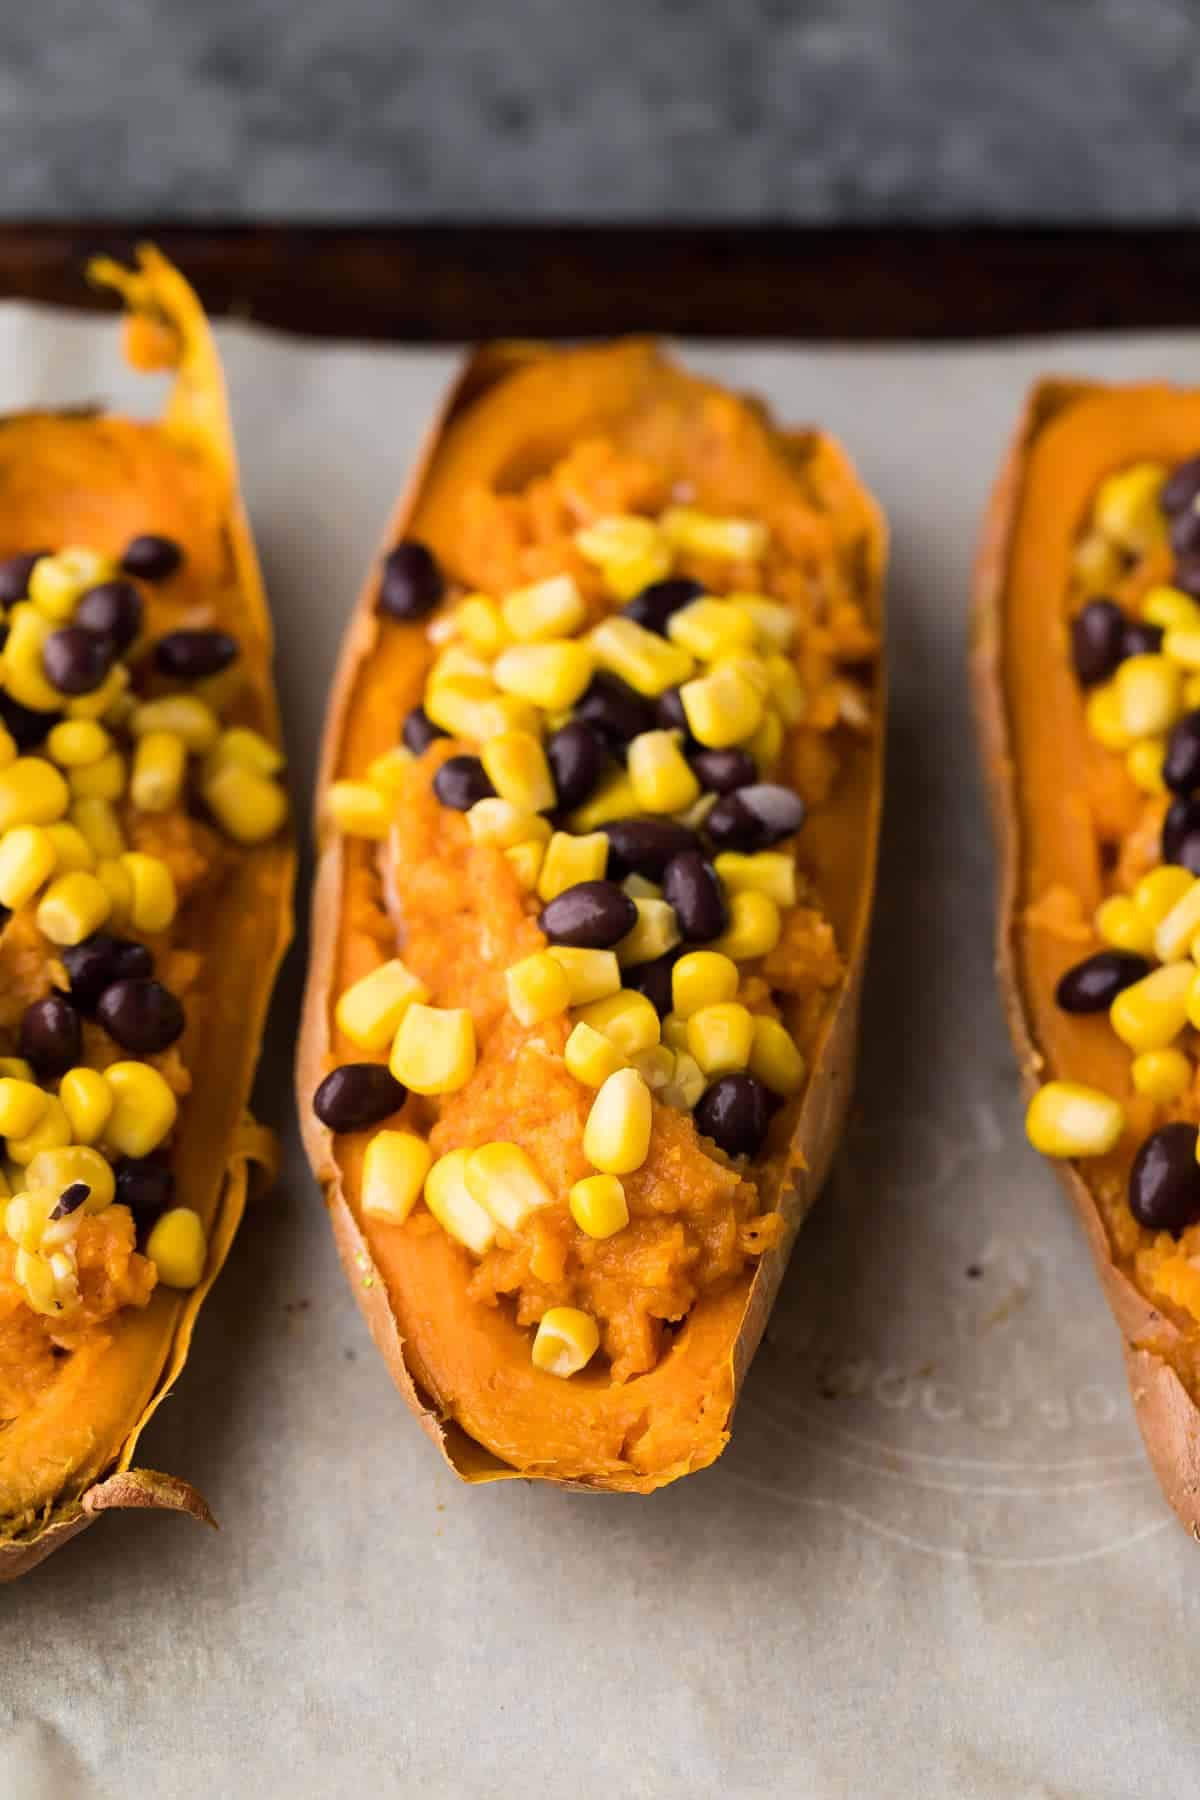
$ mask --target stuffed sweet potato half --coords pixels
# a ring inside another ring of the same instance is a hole
[[[318,802],[319,856],[309,983],[298,1065],[298,1107],[346,1269],[399,1386],[460,1474],[475,1480],[519,1474],[601,1489],[648,1491],[711,1462],[726,1444],[736,1392],[764,1325],[794,1232],[826,1171],[848,1099],[879,814],[882,688],[878,659],[884,534],[880,516],[836,445],[818,433],[782,434],[759,407],[686,374],[644,342],[578,350],[496,346],[469,361],[398,512],[350,628],[336,678]]]
[[[0,421],[0,978],[0,1576],[19,1575],[109,1506],[165,1506],[207,1517],[203,1501],[186,1483],[130,1466],[139,1432],[183,1365],[200,1302],[220,1267],[242,1212],[251,1166],[271,1163],[272,1143],[245,1112],[274,971],[289,934],[292,867],[264,595],[238,492],[219,364],[196,298],[172,267],[148,250],[133,273],[98,264],[94,275],[121,290],[130,308],[126,347],[134,365],[175,371],[164,415],[150,424],[94,412],[27,413]]]
[[[1197,1160],[1200,1027],[1200,395],[1162,387],[1107,388],[1050,381],[1036,388],[991,506],[977,571],[972,672],[1002,857],[999,970],[1030,1103],[1026,1130],[1035,1147],[1054,1158],[1083,1220],[1107,1297],[1121,1329],[1137,1417],[1156,1471],[1174,1508],[1193,1531],[1200,1530],[1200,1170]]]

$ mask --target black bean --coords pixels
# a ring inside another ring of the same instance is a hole
[[[28,1005],[22,1016],[19,1054],[30,1062],[39,1076],[44,1078],[60,1075],[81,1060],[82,1036],[79,1015],[68,999],[60,994],[51,994]]]
[[[1184,862],[1182,851],[1189,839],[1200,837],[1200,796],[1174,798],[1167,808],[1161,833],[1162,860],[1166,863],[1191,867],[1190,863]]]
[[[7,607],[27,596],[29,579],[35,563],[43,557],[53,553],[44,549],[28,553],[12,556],[0,562],[0,606]]]
[[[1122,659],[1143,654],[1156,654],[1161,648],[1164,632],[1162,627],[1140,620],[1127,622],[1123,630],[1121,648]]]
[[[604,880],[589,880],[572,885],[546,904],[539,917],[540,928],[551,943],[597,949],[612,948],[635,927],[638,916],[636,905],[615,882]]]
[[[103,991],[115,982],[148,978],[153,972],[153,958],[147,946],[132,940],[124,940],[101,931],[95,933],[77,945],[63,948],[59,953],[71,982],[70,995],[72,1004],[85,1013],[93,1012]]]
[[[633,872],[655,881],[660,881],[668,863],[676,855],[702,848],[696,831],[669,819],[647,816],[610,821],[599,828],[608,836],[610,848],[609,875],[620,876]]]
[[[398,620],[412,620],[424,617],[436,607],[444,592],[444,580],[437,561],[427,546],[416,539],[404,540],[391,550],[384,559],[379,591],[379,610]]]
[[[42,663],[49,681],[61,692],[71,695],[79,695],[93,692],[102,685],[111,668],[114,657],[113,642],[81,626],[71,625],[56,630],[47,637],[42,646]]]
[[[717,849],[751,853],[768,848],[799,830],[805,818],[806,810],[803,800],[790,789],[771,783],[757,783],[721,797],[706,815],[705,829]]]
[[[705,590],[699,582],[681,577],[674,577],[657,582],[644,589],[623,607],[623,614],[645,628],[661,635],[666,635],[667,622],[674,613],[703,595]]]
[[[725,794],[755,783],[758,776],[757,764],[749,752],[741,748],[718,749],[699,749],[688,754],[689,763],[705,791]]]
[[[712,864],[700,851],[688,851],[672,858],[665,869],[662,883],[664,896],[673,908],[684,940],[691,943],[708,942],[720,936],[729,923],[729,910],[721,880]]]
[[[234,662],[240,652],[237,640],[229,634],[216,629],[180,629],[166,634],[155,644],[155,660],[160,671],[169,677],[188,682],[198,681],[218,674]]]
[[[1130,1209],[1137,1221],[1150,1230],[1165,1231],[1177,1236],[1188,1226],[1200,1219],[1200,1166],[1196,1161],[1197,1127],[1186,1123],[1174,1122],[1162,1127],[1145,1140],[1137,1153],[1130,1172],[1128,1196]]]
[[[1065,972],[1056,988],[1056,1004],[1069,1013],[1088,1013],[1106,1010],[1118,993],[1150,973],[1151,964],[1144,957],[1131,953],[1107,949],[1086,958]]]
[[[133,538],[126,547],[121,560],[121,565],[126,574],[151,582],[163,581],[176,572],[183,562],[183,550],[174,540],[158,534],[143,534]]]
[[[62,714],[28,708],[0,690],[0,722],[8,731],[21,751],[33,750],[42,744],[50,729],[59,722]]]
[[[1076,676],[1082,686],[1091,686],[1106,680],[1113,672],[1123,657],[1122,642],[1128,621],[1123,609],[1111,598],[1096,598],[1087,603],[1073,619],[1071,625],[1072,655]]]
[[[319,1085],[313,1098],[313,1108],[319,1120],[333,1131],[344,1132],[363,1129],[381,1121],[403,1105],[408,1091],[392,1076],[385,1064],[364,1062],[344,1065],[332,1071]]]
[[[1163,780],[1174,794],[1188,796],[1200,785],[1200,709],[1187,714],[1177,721],[1169,734],[1162,770]]]
[[[68,1185],[61,1193],[56,1204],[49,1215],[50,1220],[54,1220],[69,1216],[85,1203],[91,1192],[90,1185],[80,1180]]]
[[[592,726],[612,749],[620,750],[634,737],[654,727],[656,722],[653,702],[638,694],[632,687],[607,671],[600,671],[595,675],[575,708],[575,716]]]
[[[114,1166],[116,1202],[128,1207],[141,1232],[145,1232],[174,1203],[175,1177],[169,1165],[154,1158],[126,1158],[118,1161]]]
[[[1160,501],[1163,511],[1170,517],[1184,510],[1200,495],[1200,455],[1187,460],[1176,466],[1161,489]]]
[[[160,982],[152,979],[121,979],[106,987],[99,997],[95,1013],[100,1023],[123,1048],[140,1055],[149,1055],[165,1050],[181,1036],[185,1025],[184,1009],[176,996]]]
[[[1176,512],[1171,521],[1170,536],[1172,547],[1177,558],[1182,559],[1188,558],[1200,551],[1200,512],[1194,503]]]
[[[681,731],[684,752],[689,755],[695,750],[699,750],[700,746],[691,731],[683,704],[679,688],[675,687],[664,691],[657,699],[655,709],[657,724],[663,729]]]
[[[569,811],[581,805],[594,791],[607,761],[607,751],[604,741],[596,730],[583,720],[574,719],[553,733],[546,741],[545,750],[554,780],[558,806]]]
[[[1200,599],[1200,554],[1177,560],[1172,579],[1172,584],[1187,593],[1192,597]]]
[[[409,712],[404,721],[402,729],[402,739],[405,746],[415,755],[420,756],[431,742],[448,734],[430,720],[422,707],[418,705]]]
[[[73,624],[111,641],[117,653],[121,653],[135,641],[141,630],[144,610],[141,596],[129,582],[115,580],[92,587],[81,597],[73,616]]]
[[[723,1076],[708,1087],[694,1109],[693,1114],[698,1131],[711,1139],[730,1157],[751,1156],[758,1151],[766,1135],[771,1110],[766,1089],[754,1077],[739,1073]]]
[[[494,796],[495,790],[479,758],[468,755],[457,755],[448,759],[436,773],[433,784],[435,793],[443,805],[459,811],[467,811],[480,800]]]
[[[622,969],[622,985],[637,990],[650,1000],[660,1018],[665,1017],[673,1008],[673,989],[672,974],[674,966],[682,952],[678,949],[672,949],[652,960]]]

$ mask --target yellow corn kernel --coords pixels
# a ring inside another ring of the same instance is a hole
[[[1167,470],[1159,462],[1143,461],[1112,474],[1101,483],[1093,505],[1093,524],[1101,533],[1130,554],[1142,555],[1166,540],[1166,521],[1160,497]]]
[[[397,958],[384,962],[356,981],[341,994],[336,1005],[335,1018],[338,1029],[358,1047],[376,1053],[391,1043],[409,1006],[429,1000],[429,991],[425,983],[407,969],[402,960]]]
[[[50,759],[60,767],[69,768],[83,767],[100,761],[113,747],[113,740],[108,731],[94,719],[67,719],[54,726],[46,737],[45,750]]]
[[[751,619],[759,642],[768,649],[786,651],[794,640],[796,625],[795,616],[788,607],[765,596],[748,593],[734,593],[726,597],[729,603],[745,613]]]
[[[1118,994],[1109,1009],[1110,1022],[1118,1037],[1136,1053],[1166,1047],[1183,1029],[1188,1019],[1188,993],[1196,971],[1191,961],[1172,962],[1156,969]]]
[[[753,1022],[753,1039],[748,1065],[750,1073],[773,1092],[789,1098],[802,1088],[805,1076],[804,1060],[789,1032],[781,1021],[768,1015],[755,1015]]]
[[[120,858],[120,864],[132,882],[132,893],[130,913],[132,926],[140,933],[153,934],[165,930],[173,921],[177,908],[177,893],[173,877],[167,864],[157,856],[135,852],[126,852]]]
[[[81,1145],[90,1145],[98,1141],[112,1111],[113,1096],[101,1073],[89,1067],[80,1066],[67,1071],[60,1081],[59,1096],[68,1118],[74,1141]]]
[[[675,1053],[674,1067],[671,1079],[660,1091],[660,1098],[667,1104],[684,1111],[691,1111],[699,1101],[707,1084],[706,1077],[692,1056],[683,1049]]]
[[[1193,673],[1200,669],[1200,615],[1196,621],[1188,626],[1176,625],[1165,632],[1161,651],[1165,657],[1181,668]]]
[[[479,739],[478,719],[480,707],[497,696],[497,689],[490,676],[462,674],[452,677],[442,678],[427,687],[424,698],[424,709],[433,723],[452,735],[464,739]]]
[[[182,739],[169,732],[150,732],[137,741],[130,780],[130,794],[134,807],[140,811],[156,813],[169,811],[179,803],[186,771],[187,751]]]
[[[770,698],[784,724],[790,727],[799,724],[807,714],[807,696],[798,669],[790,658],[773,651],[764,658],[768,678]]]
[[[638,801],[630,778],[625,768],[615,767],[604,775],[589,799],[572,813],[569,820],[571,831],[583,835],[589,835],[600,826],[613,820],[628,817],[638,811]]]
[[[493,666],[494,679],[505,694],[527,701],[546,711],[573,707],[590,682],[595,666],[593,652],[584,642],[564,639],[557,641],[517,645],[502,652]]]
[[[1142,598],[1140,616],[1143,621],[1156,625],[1166,631],[1174,629],[1200,629],[1200,605],[1183,590],[1167,585],[1159,585],[1150,589]]]
[[[754,621],[746,612],[718,599],[702,596],[676,611],[668,620],[667,633],[671,641],[678,644],[698,660],[712,661],[722,654],[753,647],[756,640]]]
[[[52,1317],[66,1309],[53,1271],[48,1260],[19,1248],[14,1259],[14,1276],[32,1311]]]
[[[532,734],[514,731],[498,734],[482,745],[480,754],[484,769],[499,796],[525,812],[535,814],[551,809],[556,803],[555,785],[541,742]]]
[[[628,746],[627,769],[639,810],[657,813],[676,813],[690,806],[701,795],[700,783],[682,753],[676,733],[666,730],[653,730],[638,734]]]
[[[109,895],[110,906],[109,924],[115,929],[124,929],[130,924],[133,904],[133,881],[119,858],[100,858],[95,865],[94,873]]]
[[[80,1143],[40,1150],[25,1166],[25,1179],[30,1187],[47,1189],[58,1195],[79,1181],[88,1187],[89,1193],[82,1210],[88,1213],[102,1212],[115,1199],[115,1177],[111,1164],[95,1150]]]
[[[568,1193],[568,1205],[573,1221],[586,1235],[595,1239],[607,1239],[629,1224],[628,1205],[622,1184],[615,1175],[601,1174],[583,1178],[573,1184]]]
[[[58,821],[47,826],[33,829],[43,830],[54,852],[57,870],[64,873],[77,869],[92,869],[95,864],[95,857],[91,847],[81,831],[74,825],[66,821]]]
[[[541,642],[571,637],[585,622],[587,614],[585,604],[573,577],[569,575],[555,576],[509,593],[502,602],[501,613],[504,625],[513,638],[521,642]]]
[[[778,713],[769,706],[764,712],[760,725],[745,746],[754,758],[761,776],[765,779],[770,777],[775,769],[783,747],[784,735],[783,726]]]
[[[579,1309],[562,1306],[548,1309],[539,1322],[531,1350],[531,1359],[536,1369],[560,1378],[566,1379],[583,1369],[599,1347],[599,1329],[594,1319]]]
[[[405,1011],[394,1041],[389,1066],[394,1077],[413,1092],[429,1095],[459,1091],[470,1078],[476,1063],[476,1041],[471,1013],[465,1009],[443,1009],[416,1002]]]
[[[654,697],[688,679],[694,668],[693,659],[686,651],[636,623],[633,619],[618,615],[604,619],[589,633],[587,639],[597,666],[617,675],[644,696]]]
[[[623,990],[619,993],[591,1003],[580,1011],[580,1020],[609,1039],[626,1059],[659,1044],[660,1038],[660,1020],[654,1006],[644,994],[633,990]]]
[[[212,750],[221,736],[220,723],[210,707],[193,695],[173,694],[144,702],[135,707],[129,721],[129,728],[136,738],[152,732],[169,732],[182,739],[190,753],[204,754]]]
[[[1121,727],[1131,740],[1166,733],[1181,712],[1182,696],[1179,669],[1165,654],[1152,653],[1129,657],[1121,663],[1114,677]]]
[[[433,1162],[433,1155],[427,1142],[411,1132],[383,1130],[376,1133],[369,1142],[364,1156],[361,1195],[362,1211],[369,1216],[400,1224],[406,1219],[420,1197]]]
[[[275,776],[285,767],[285,759],[281,750],[258,732],[246,727],[236,726],[223,730],[206,759],[205,774],[208,778],[226,763],[232,763],[262,776]]]
[[[623,891],[630,899],[663,899],[663,888],[638,872],[632,872],[622,880],[620,884]]]
[[[1151,870],[1139,880],[1133,892],[1133,902],[1139,913],[1156,928],[1195,885],[1195,877],[1188,871],[1176,865],[1162,865]]]
[[[0,1056],[0,1076],[36,1083],[37,1078],[31,1064],[25,1059],[13,1056]]]
[[[95,763],[68,769],[68,784],[74,797],[98,797],[112,802],[122,797],[126,784],[126,761],[119,751],[111,750]]]
[[[19,1136],[13,1135],[6,1139],[7,1154],[11,1162],[21,1165],[28,1163],[40,1152],[68,1145],[71,1138],[71,1128],[66,1112],[57,1096],[45,1095],[45,1106],[41,1115],[29,1132]]]
[[[551,944],[547,951],[563,968],[568,978],[571,1007],[583,1006],[617,992],[621,986],[620,968],[614,951]]]
[[[764,700],[742,671],[728,664],[721,664],[705,675],[684,683],[680,690],[680,696],[691,732],[703,745],[716,748],[730,747],[752,737],[763,720]]]
[[[5,1232],[10,1241],[26,1252],[37,1252],[41,1249],[50,1214],[57,1203],[57,1196],[48,1189],[37,1189],[24,1181],[20,1191],[11,1197],[3,1210]]]
[[[475,803],[464,816],[473,843],[504,849],[530,841],[547,843],[551,835],[551,826],[547,820],[503,798],[489,797]]]
[[[575,1024],[567,1040],[564,1053],[565,1066],[574,1079],[589,1087],[599,1088],[609,1076],[625,1066],[625,1058],[611,1039],[588,1023],[580,1022]]]
[[[327,793],[327,812],[335,827],[346,834],[377,840],[385,839],[391,827],[392,801],[390,796],[366,782],[342,780],[331,784]],[[209,797],[216,785],[215,781],[209,784]]]
[[[1125,560],[1118,548],[1099,532],[1092,532],[1080,540],[1073,553],[1072,565],[1075,578],[1088,594],[1107,593],[1122,577],[1125,571]]]
[[[85,547],[68,547],[51,556],[40,557],[34,565],[29,578],[28,589],[30,600],[47,619],[61,623],[73,616],[77,602],[88,589],[113,578],[118,569],[111,558],[96,550]]]
[[[1115,681],[1109,681],[1094,688],[1088,697],[1085,706],[1085,718],[1089,732],[1103,747],[1122,754],[1132,747],[1133,737],[1125,727]]]
[[[575,546],[588,562],[603,569],[612,563],[636,559],[654,550],[662,539],[656,522],[642,515],[626,513],[603,515],[576,531],[574,538]]]
[[[1145,1052],[1134,1058],[1131,1069],[1132,1080],[1136,1092],[1161,1104],[1168,1104],[1182,1096],[1190,1086],[1193,1072],[1191,1060],[1181,1051],[1173,1047]]]
[[[1026,1115],[1026,1136],[1034,1148],[1049,1156],[1070,1158],[1105,1154],[1114,1148],[1124,1130],[1125,1116],[1121,1104],[1100,1090],[1070,1082],[1052,1081],[1041,1087],[1032,1099]]]
[[[96,797],[74,798],[70,808],[70,820],[88,843],[96,858],[116,858],[124,852],[125,844],[118,817],[111,803]]]
[[[672,971],[672,1008],[675,1015],[685,1021],[702,1008],[733,1000],[738,990],[739,975],[736,965],[728,956],[711,950],[687,952],[675,964]],[[680,1043],[677,1048],[686,1044],[686,1031]]]
[[[406,782],[408,771],[416,760],[410,750],[404,745],[397,745],[371,760],[367,769],[367,778],[370,785],[390,795],[400,792]],[[206,780],[210,780],[220,767],[220,762],[213,766],[213,758],[219,756],[219,749],[209,758],[206,767]]]
[[[590,1109],[583,1136],[583,1152],[592,1165],[603,1172],[620,1175],[633,1172],[643,1164],[648,1153],[652,1126],[652,1102],[650,1092],[640,1075],[632,1069],[621,1069],[609,1076],[602,1085]]]
[[[763,851],[748,855],[734,852],[722,852],[713,860],[716,871],[728,893],[752,891],[766,894],[781,908],[792,906],[796,901],[796,877],[795,864],[791,855],[782,851]]]
[[[688,1050],[705,1074],[709,1077],[739,1071],[747,1067],[753,1043],[754,1031],[753,1018],[746,1007],[734,1001],[700,1008],[688,1020]]]
[[[490,662],[457,645],[451,645],[436,658],[428,673],[427,680],[431,688],[464,677],[469,681],[479,680],[487,684],[488,689],[495,690],[490,677]]]
[[[267,841],[281,829],[287,818],[288,802],[286,791],[274,780],[229,761],[206,780],[203,791],[206,803],[225,834],[240,844],[249,846]],[[368,791],[383,797],[383,810],[390,819],[394,796],[375,782],[366,785]],[[375,816],[367,809],[366,815],[360,810],[359,819],[372,826],[361,835],[376,836]],[[358,787],[364,784],[335,783],[333,788]],[[352,826],[343,824],[342,829],[353,830]]]
[[[767,547],[768,535],[766,526],[760,522],[741,518],[715,516],[693,507],[678,506],[668,509],[659,519],[659,526],[668,543],[677,550],[701,556],[739,561],[756,561],[762,557]]]
[[[515,1143],[498,1141],[480,1146],[469,1153],[463,1171],[466,1186],[472,1197],[500,1227],[510,1232],[518,1230],[530,1213],[553,1202],[554,1196],[543,1180],[536,1166],[524,1150]]]
[[[494,696],[475,705],[473,719],[473,735],[480,744],[486,743],[490,738],[501,733],[519,730],[539,737],[543,729],[543,715],[532,702],[507,694],[497,692]]]
[[[0,1077],[0,1136],[26,1137],[45,1114],[48,1096],[36,1083],[7,1077]]]
[[[46,678],[42,657],[43,646],[54,628],[51,622],[30,604],[19,604],[12,607],[8,615],[9,630],[0,658],[4,686],[10,695],[22,704],[42,711],[60,711],[64,703],[64,695]]]
[[[512,868],[519,887],[524,892],[532,892],[536,889],[546,852],[546,844],[534,840],[527,840],[504,849],[504,855]]]
[[[1193,940],[1200,931],[1200,881],[1193,881],[1187,890],[1180,896],[1154,929],[1153,948],[1161,963],[1169,963],[1186,954]]]
[[[1150,919],[1140,911],[1130,897],[1124,894],[1111,896],[1100,904],[1096,912],[1094,922],[1096,932],[1103,942],[1112,947],[1145,955],[1154,953],[1155,928]]]
[[[55,945],[74,946],[103,926],[111,911],[111,899],[105,886],[94,874],[84,871],[74,871],[57,877],[46,890],[37,908],[36,919],[39,930]]]
[[[14,910],[26,904],[53,873],[57,865],[57,855],[47,827],[28,825],[14,827],[0,836],[0,904]]]
[[[537,894],[546,903],[568,888],[582,881],[603,879],[607,868],[608,836],[598,831],[579,836],[566,832],[556,831],[550,838],[537,882]]]
[[[508,1007],[521,1025],[530,1026],[566,1011],[570,1002],[570,984],[566,973],[559,962],[547,951],[540,950],[506,969],[505,978]]]
[[[781,932],[780,914],[776,903],[765,893],[749,890],[729,895],[730,924],[724,934],[709,947],[739,962],[765,956],[777,945]]]
[[[40,757],[21,757],[0,771],[0,834],[20,825],[45,825],[60,819],[66,811],[70,796],[67,784],[59,770],[50,762]]]
[[[136,702],[131,706],[128,691],[130,677],[128,668],[121,662],[112,666],[101,685],[90,693],[73,696],[67,699],[64,709],[71,720],[103,720],[111,727],[127,725],[136,709]]]
[[[484,593],[473,593],[464,597],[455,610],[453,617],[463,640],[474,653],[481,657],[491,659],[508,643],[508,633],[502,620],[500,610],[495,600]]]
[[[455,1149],[434,1162],[425,1181],[424,1200],[429,1210],[445,1232],[478,1256],[482,1256],[495,1241],[495,1225],[492,1218],[470,1193],[465,1182],[465,1169],[469,1154],[466,1149]]]
[[[177,1207],[164,1212],[154,1224],[147,1240],[145,1254],[156,1267],[160,1284],[174,1289],[187,1290],[195,1288],[202,1279],[207,1256],[207,1241],[203,1223],[199,1215],[191,1208]]]
[[[616,957],[622,967],[633,966],[656,958],[672,948],[682,940],[675,910],[666,900],[635,898],[633,902],[638,914],[637,922],[628,934],[618,942],[615,948]]]
[[[652,1093],[661,1093],[673,1077],[677,1058],[674,1051],[659,1041],[635,1052],[629,1057],[629,1063],[641,1076]]]
[[[687,1051],[687,1017],[676,1011],[667,1014],[661,1023],[662,1041],[678,1054]],[[704,998],[699,1004],[717,1003]],[[724,998],[732,998],[734,994],[730,993],[719,997]]]

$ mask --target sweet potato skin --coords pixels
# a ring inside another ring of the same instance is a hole
[[[1006,691],[1004,635],[1007,582],[1031,449],[1041,431],[1068,406],[1105,390],[1098,384],[1047,377],[1032,389],[993,489],[983,523],[974,570],[970,630],[969,675],[981,757],[989,798],[997,856],[996,966],[998,983],[1027,1101],[1045,1079],[1045,1058],[1034,1034],[1022,990],[1016,941],[1022,847],[1016,796],[1018,779]],[[1095,1198],[1076,1163],[1057,1162],[1055,1170],[1081,1222],[1105,1296],[1122,1335],[1126,1367],[1137,1421],[1154,1470],[1172,1507],[1194,1536],[1200,1537],[1200,1414],[1171,1363],[1171,1352],[1181,1343],[1178,1328],[1136,1288],[1114,1261],[1110,1241]]]
[[[297,1097],[305,1148],[325,1196],[341,1260],[380,1352],[411,1409],[457,1474],[468,1482],[531,1477],[581,1491],[649,1492],[713,1462],[726,1445],[736,1398],[773,1304],[797,1230],[827,1174],[851,1097],[861,985],[873,889],[881,802],[885,688],[881,655],[873,690],[874,732],[856,790],[861,876],[841,947],[847,971],[812,1058],[812,1073],[796,1113],[787,1158],[780,1158],[773,1183],[762,1187],[763,1205],[780,1209],[787,1227],[780,1243],[761,1257],[735,1317],[720,1321],[720,1345],[715,1315],[708,1335],[714,1359],[703,1430],[698,1428],[670,1465],[646,1475],[626,1466],[570,1478],[544,1468],[513,1468],[477,1442],[441,1406],[415,1370],[386,1284],[352,1206],[329,1132],[312,1115],[311,1096],[329,1065],[337,942],[344,907],[343,841],[326,830],[319,799],[337,771],[355,686],[379,636],[374,607],[378,583],[373,566],[346,634],[332,689],[318,781],[316,831],[318,858],[313,900],[310,965],[297,1058]],[[509,373],[548,354],[537,345],[497,343],[471,355],[451,387],[384,534],[383,551],[405,535],[444,434],[476,400]],[[875,509],[867,586],[871,623],[881,630],[885,526]],[[420,632],[413,631],[413,656],[423,654]]]

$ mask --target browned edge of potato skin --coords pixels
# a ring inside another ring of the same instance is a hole
[[[1041,1084],[1044,1057],[1032,1034],[1023,1004],[1015,939],[1022,849],[1015,796],[1018,774],[1014,763],[1005,693],[1004,614],[1010,560],[1019,517],[1029,452],[1043,426],[1078,400],[1103,390],[1104,384],[1048,377],[1032,388],[986,509],[974,567],[970,623],[969,675],[982,763],[990,803],[997,858],[996,962],[998,983],[1027,1101]],[[1200,1413],[1168,1359],[1145,1341],[1169,1346],[1180,1337],[1175,1325],[1141,1293],[1115,1262],[1100,1211],[1077,1163],[1058,1161],[1054,1168],[1082,1223],[1102,1288],[1122,1334],[1125,1363],[1137,1420],[1152,1465],[1169,1502],[1194,1537],[1200,1538]]]
[[[217,1211],[209,1231],[207,1264],[203,1281],[183,1298],[172,1336],[153,1395],[126,1435],[114,1467],[76,1497],[57,1503],[33,1531],[0,1540],[0,1584],[28,1573],[107,1510],[135,1508],[180,1512],[215,1528],[216,1522],[203,1496],[182,1478],[131,1466],[140,1435],[173,1386],[186,1361],[199,1311],[223,1265],[250,1196],[269,1185],[278,1170],[278,1147],[273,1133],[257,1125],[245,1110],[276,972],[292,934],[291,894],[294,883],[294,834],[289,826],[275,931],[245,1012],[243,1119],[229,1153]],[[257,618],[270,625],[261,574],[237,478],[237,464],[221,366],[201,304],[183,277],[153,246],[140,245],[135,269],[126,272],[100,258],[88,268],[96,283],[117,288],[129,313],[167,321],[175,327],[183,350],[160,422],[172,434],[201,438],[227,491],[228,532],[241,596]]]
[[[310,960],[296,1061],[297,1098],[302,1137],[310,1163],[324,1193],[340,1258],[374,1341],[406,1401],[453,1471],[468,1483],[510,1479],[538,1480],[576,1491],[649,1492],[705,1465],[707,1456],[650,1476],[590,1482],[511,1467],[469,1436],[455,1420],[442,1416],[413,1378],[385,1284],[345,1194],[332,1150],[332,1133],[315,1118],[311,1097],[328,1069],[331,1044],[332,985],[342,907],[342,854],[339,836],[327,828],[322,816],[323,796],[337,769],[345,716],[360,668],[377,642],[376,603],[379,559],[404,533],[444,430],[466,406],[505,375],[553,350],[541,344],[503,340],[470,352],[433,418],[389,522],[345,633],[331,690],[314,803],[314,832],[317,854],[310,929]],[[728,1427],[744,1377],[761,1338],[798,1231],[827,1174],[848,1111],[853,1088],[861,992],[876,874],[881,813],[886,707],[883,582],[887,543],[884,515],[876,505],[876,549],[867,610],[882,639],[873,684],[873,766],[869,806],[863,825],[866,852],[864,878],[850,940],[839,947],[847,965],[841,990],[824,1023],[790,1146],[789,1162],[777,1184],[762,1191],[763,1205],[782,1211],[788,1228],[780,1244],[759,1258],[733,1349],[731,1406],[717,1454],[729,1440]]]

